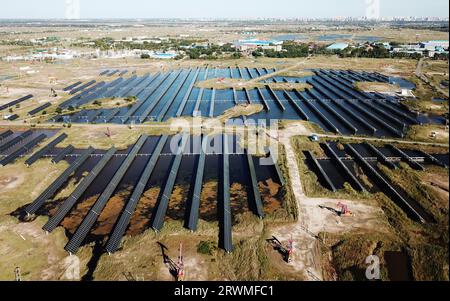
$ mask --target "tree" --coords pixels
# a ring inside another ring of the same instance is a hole
[[[242,55],[240,52],[236,52],[232,54],[232,58],[237,59],[239,59],[243,56]]]

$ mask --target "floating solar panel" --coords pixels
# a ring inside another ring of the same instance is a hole
[[[180,117],[185,107],[190,95],[191,94],[197,80],[200,72],[200,68],[197,68],[196,74],[195,74],[193,79],[189,87],[187,92],[186,92],[184,97],[180,105],[176,114],[176,117]]]
[[[178,95],[180,94],[182,87],[183,87],[192,71],[192,69],[190,69],[186,75],[180,82],[178,86],[176,87],[176,91],[166,103],[165,105],[160,112],[157,117],[157,121],[161,122],[163,119],[165,115],[175,100]]]

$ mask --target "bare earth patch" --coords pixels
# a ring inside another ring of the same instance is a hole
[[[356,89],[357,89],[364,92],[369,92],[390,93],[400,93],[401,91],[400,86],[398,85],[394,85],[386,83],[370,82],[356,82],[355,85]]]

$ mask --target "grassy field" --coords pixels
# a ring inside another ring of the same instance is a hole
[[[403,168],[395,171],[389,170],[383,167],[383,170],[393,182],[402,187],[408,193],[410,197],[418,201],[435,219],[436,223],[431,224],[419,225],[411,223],[402,222],[401,226],[407,238],[409,253],[412,259],[412,266],[415,280],[449,280],[448,271],[449,266],[448,255],[449,255],[448,220],[449,209],[448,204],[448,186],[443,188],[436,188],[437,183],[448,183],[448,171],[441,168],[434,168],[425,172],[414,171],[403,164]],[[433,185],[425,182],[431,176]]]
[[[51,164],[49,159],[40,160],[27,169],[24,163],[24,159],[20,159],[16,163],[0,168],[0,270],[0,280],[14,280],[14,268],[19,267],[24,281],[39,280],[68,280],[65,273],[70,262],[63,248],[67,241],[64,229],[60,228],[47,236],[41,227],[46,223],[48,217],[39,217],[35,220],[27,223],[20,222],[14,217],[9,215],[18,209],[30,203],[52,183],[69,165],[64,161],[58,164]],[[82,273],[89,258],[89,253],[81,252],[78,256],[80,260],[80,272]],[[63,195],[71,192],[74,187],[69,184],[58,194]]]
[[[395,85],[383,83],[367,82],[356,82],[355,85],[356,89],[360,91],[367,92],[391,93],[397,93],[401,92],[400,86],[399,85]]]
[[[432,125],[414,125],[416,126],[411,126],[407,134],[407,139],[414,141],[419,141],[435,143],[449,143],[449,131],[446,126]],[[437,136],[432,135],[434,132]]]
[[[380,233],[375,230],[371,232],[353,232],[341,235],[326,233],[321,233],[321,237],[326,238],[326,244],[322,246],[323,258],[332,257],[331,261],[324,260],[323,265],[326,279],[352,280],[365,280],[366,257],[373,254],[379,256],[382,265],[381,274],[383,280],[389,280],[390,278],[385,257],[385,252],[394,252],[401,253],[409,259],[411,267],[410,278],[418,280],[448,280],[448,184],[448,170],[436,167],[428,167],[425,172],[415,171],[402,163],[402,168],[394,171],[380,165],[381,170],[397,185],[404,188],[412,198],[416,200],[429,212],[435,217],[437,223],[424,225],[411,221],[398,206],[382,193],[371,194],[355,192],[347,183],[344,190],[333,193],[319,185],[317,176],[303,162],[305,158],[302,152],[309,149],[317,156],[323,156],[323,151],[317,143],[312,143],[305,137],[293,137],[292,141],[298,154],[298,163],[302,179],[302,184],[307,197],[326,197],[336,199],[358,199],[373,204],[374,198],[390,225],[388,233]],[[430,152],[445,152],[449,150],[428,147],[423,149]],[[352,141],[340,141],[344,144]]]
[[[222,79],[224,80],[216,79],[209,79],[209,80],[198,82],[196,85],[197,87],[207,89],[212,89],[214,88],[219,90],[232,89],[240,90],[247,89],[249,90],[259,88],[263,88],[268,86],[275,90],[291,90],[295,89],[303,91],[312,87],[308,84],[300,83],[264,83],[252,81],[241,79]]]

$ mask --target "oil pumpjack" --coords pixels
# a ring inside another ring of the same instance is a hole
[[[177,281],[184,281],[185,277],[184,262],[183,249],[183,245],[184,244],[180,243],[179,254],[177,268]]]
[[[294,243],[292,238],[292,236],[290,240],[289,238],[287,249],[286,255],[288,264],[289,263],[292,262],[292,257],[294,250]]]
[[[340,210],[340,211],[339,215],[342,216],[351,216],[353,215],[352,212],[351,212],[346,204],[339,202],[337,205]]]

